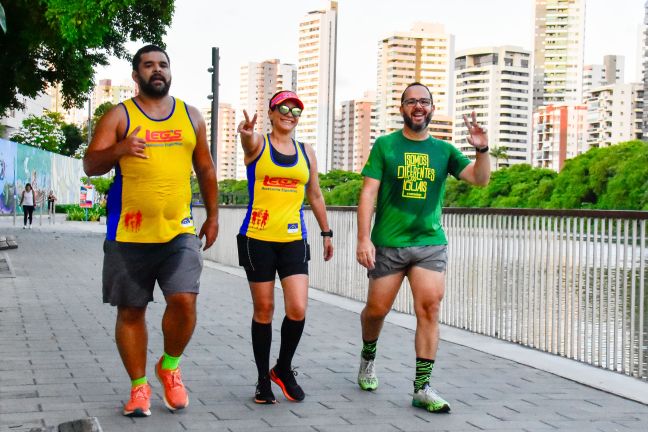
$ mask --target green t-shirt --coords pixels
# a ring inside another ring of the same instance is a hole
[[[379,180],[380,184],[377,201],[375,222],[371,235],[372,242],[377,246],[390,247],[401,247],[448,244],[441,223],[441,212],[445,189],[446,177],[450,174],[457,178],[462,171],[471,161],[450,143],[430,137],[423,141],[414,141],[406,138],[400,130],[376,140],[366,164],[362,171],[362,175]]]

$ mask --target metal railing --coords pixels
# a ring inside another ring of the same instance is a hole
[[[648,381],[648,294],[645,289],[648,276],[648,212],[614,211],[490,209],[444,209],[443,221],[449,243],[449,258],[446,282],[447,286],[441,314],[442,323],[509,341],[643,379]],[[328,208],[329,223],[334,231],[335,257],[326,264],[322,259],[322,246],[319,235],[310,235],[311,250],[310,285],[320,290],[361,301],[366,299],[367,282],[366,271],[356,261],[356,208]],[[238,231],[245,212],[241,205],[220,209],[220,236],[215,246],[206,252],[206,258],[229,265],[238,265],[235,235]],[[401,289],[394,304],[394,310],[413,314],[411,290]],[[311,233],[320,233],[311,211],[306,211],[307,230]],[[198,227],[204,218],[204,208],[195,208],[194,214]]]

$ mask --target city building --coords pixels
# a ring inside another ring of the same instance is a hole
[[[217,138],[217,159],[216,164],[218,180],[238,178],[238,162],[243,166],[242,151],[238,143],[238,139],[236,119],[236,112],[232,105],[227,103],[219,103]],[[203,108],[202,114],[206,122],[207,137],[207,141],[211,149],[211,108]]]
[[[535,29],[533,106],[534,110],[543,105],[553,105],[565,103],[582,103],[582,97],[584,47],[585,17],[585,0],[535,0]]]
[[[625,78],[625,60],[624,56],[610,55],[606,55],[602,64],[593,64],[584,66],[583,79],[583,102],[589,98],[588,94],[591,89],[607,85],[618,83],[623,83]]]
[[[641,139],[642,135],[644,98],[643,83],[629,83],[627,84],[613,84],[592,89],[587,100],[587,148],[604,147],[631,140]]]
[[[377,92],[376,108],[377,112],[377,131],[378,135],[387,134],[402,128],[403,122],[400,112],[401,96],[407,85],[413,82],[422,82],[432,91],[437,121],[445,117],[449,120],[453,113],[454,35],[447,33],[442,24],[416,22],[409,31],[397,32],[379,41],[378,48]]]
[[[256,126],[256,130],[261,133],[267,133],[271,131],[271,127],[267,114],[270,99],[277,91],[284,90],[296,91],[297,83],[297,74],[296,67],[291,64],[283,64],[277,59],[272,59],[261,62],[251,62],[241,67],[240,78],[240,104],[241,110],[245,109],[251,117],[256,113],[258,114]]]
[[[455,72],[455,88],[456,92],[454,118],[455,128],[452,140],[457,147],[471,158],[475,157],[473,148],[467,141],[468,130],[464,125],[463,115],[469,116],[474,111],[479,124],[488,130],[490,146],[503,151],[504,157],[492,158],[495,168],[504,167],[528,162],[530,152],[529,139],[532,118],[532,94],[531,53],[518,47],[504,46],[468,49],[457,53],[454,66]]]
[[[51,106],[51,96],[46,93],[41,93],[35,98],[28,98],[20,95],[19,98],[24,105],[23,110],[14,109],[8,110],[5,116],[0,118],[0,125],[4,125],[3,132],[4,136],[0,136],[0,138],[9,138],[16,133],[22,126],[22,121],[32,115],[37,116],[41,116],[47,112]]]
[[[92,113],[99,106],[104,103],[108,102],[116,105],[122,101],[133,97],[137,95],[137,90],[135,85],[133,82],[129,83],[125,83],[118,85],[113,85],[111,79],[101,79],[92,92],[92,107],[91,105]]]
[[[565,160],[575,157],[587,150],[587,105],[581,104],[558,104],[539,107],[533,114],[532,151],[532,163],[533,167],[548,168],[559,172],[564,165]]]
[[[645,6],[644,20],[643,49],[642,55],[640,58],[643,68],[642,67],[643,74],[641,78],[643,79],[644,93],[643,92],[644,100],[644,106],[648,108],[648,1],[646,1]],[[645,109],[643,113],[643,139],[648,141],[648,109]]]
[[[367,160],[372,145],[375,140],[375,92],[366,92],[363,98],[343,102],[337,107],[333,151],[333,160],[332,169],[360,172]]]
[[[299,42],[297,84],[297,92],[305,107],[296,132],[297,139],[313,146],[316,154],[319,172],[329,172],[332,166],[335,110],[336,66],[337,36],[337,22],[338,8],[337,1],[331,1],[326,9],[311,11],[302,19],[299,25]]]

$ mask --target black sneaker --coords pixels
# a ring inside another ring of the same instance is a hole
[[[264,377],[259,379],[257,383],[256,388],[254,402],[258,404],[275,404],[276,400],[271,388],[271,383],[269,378],[267,375]]]
[[[285,397],[291,401],[304,401],[305,395],[301,387],[297,383],[295,377],[298,373],[293,369],[284,372],[276,367],[270,370],[270,379],[280,387]]]

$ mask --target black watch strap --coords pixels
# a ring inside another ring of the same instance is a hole
[[[333,237],[333,231],[331,230],[327,231],[322,231],[321,234],[322,237]]]
[[[489,151],[489,147],[487,146],[480,148],[475,148],[476,152],[481,153],[485,153]]]

